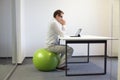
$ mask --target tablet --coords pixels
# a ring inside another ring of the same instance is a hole
[[[78,38],[82,30],[82,28],[79,28],[75,34],[75,36],[78,36]]]
[[[76,31],[75,35],[69,37],[80,37],[80,34],[82,30],[82,28],[80,28]]]

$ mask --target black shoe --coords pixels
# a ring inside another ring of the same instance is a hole
[[[70,69],[65,66],[61,67],[58,67],[55,69],[60,70],[68,70]]]

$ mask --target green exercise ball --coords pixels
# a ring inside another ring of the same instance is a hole
[[[33,63],[36,68],[41,71],[50,71],[55,70],[57,66],[59,63],[59,56],[58,55],[43,48],[38,50],[34,53],[33,59]]]

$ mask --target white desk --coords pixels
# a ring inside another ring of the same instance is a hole
[[[107,37],[101,36],[89,35],[81,35],[81,37],[72,37],[65,35],[67,36],[62,37],[58,37],[62,40],[119,40],[117,38]]]
[[[83,43],[87,43],[88,45],[88,53],[87,58],[88,56],[88,63],[89,61],[89,44],[94,43],[103,43],[104,45],[104,72],[102,73],[93,73],[79,74],[68,74],[68,72],[66,69],[65,72],[66,76],[75,76],[88,75],[102,75],[106,74],[107,62],[107,40],[118,40],[116,38],[106,37],[101,36],[87,35],[81,35],[81,37],[68,37],[70,36],[59,37],[60,40],[65,40],[66,50],[66,63],[65,61],[66,66],[68,66],[67,55],[67,45],[69,44],[73,44],[78,43],[76,44],[81,43],[79,44]]]

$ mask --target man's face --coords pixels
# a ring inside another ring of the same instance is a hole
[[[62,14],[58,15],[60,18],[63,18],[63,14],[61,13]]]
[[[56,15],[56,19],[60,24],[65,25],[66,23],[64,19],[63,18],[63,13],[59,14],[61,15]]]
[[[63,19],[63,14],[61,13],[60,15],[56,15],[56,17],[57,21],[61,21],[59,20]]]

